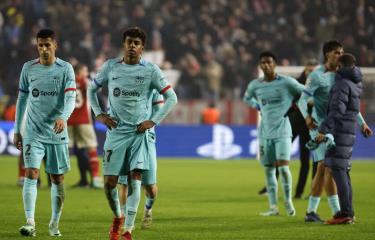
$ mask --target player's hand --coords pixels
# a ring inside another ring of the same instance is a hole
[[[325,134],[319,132],[315,139],[315,142],[319,144],[324,141],[325,137]]]
[[[22,150],[22,137],[20,133],[14,133],[13,142],[16,147],[18,150]]]
[[[364,123],[361,128],[361,131],[364,137],[367,138],[373,135],[373,132],[366,123]]]
[[[307,126],[309,130],[311,130],[317,128],[317,124],[316,126],[315,121],[313,117],[309,115],[305,118],[306,127]]]
[[[117,127],[117,123],[115,119],[108,114],[106,113],[102,113],[97,116],[96,117],[97,120],[101,122],[105,125],[107,126],[107,128],[111,130],[112,128],[116,128]]]
[[[144,133],[146,130],[151,128],[155,126],[156,125],[153,121],[149,120],[147,120],[143,122],[137,126],[137,132],[140,133]]]
[[[57,119],[55,122],[54,128],[54,132],[57,133],[61,133],[65,128],[65,121],[62,119]]]

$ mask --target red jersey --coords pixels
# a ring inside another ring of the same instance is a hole
[[[67,122],[69,126],[70,125],[74,125],[85,124],[91,123],[91,113],[90,108],[88,104],[86,91],[87,89],[88,83],[88,79],[83,77],[76,77],[76,99],[75,108],[73,112]]]

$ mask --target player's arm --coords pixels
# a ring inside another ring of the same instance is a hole
[[[76,93],[76,85],[74,71],[71,65],[69,64],[66,70],[64,82],[65,82],[64,91],[64,107],[63,111],[61,115],[55,122],[54,129],[55,133],[59,133],[63,131],[66,126],[66,123],[68,119],[72,113],[75,107]]]
[[[177,103],[177,97],[175,92],[171,86],[165,79],[164,75],[159,68],[155,66],[155,68],[152,77],[151,83],[151,87],[157,89],[164,99],[164,103],[159,110],[152,115],[151,119],[142,123],[137,127],[137,131],[142,133],[143,132],[148,129],[160,123],[167,115]]]
[[[319,128],[320,138],[316,140],[319,144],[323,139],[322,135],[324,135],[332,132],[335,127],[336,123],[342,118],[346,111],[349,100],[349,96],[350,90],[348,86],[341,81],[336,81],[332,89],[328,104],[328,108],[329,110],[327,118],[323,121]]]
[[[373,135],[373,133],[372,129],[368,126],[363,117],[360,111],[357,116],[357,122],[360,126],[361,128],[361,132],[365,138],[369,137]]]
[[[255,82],[254,80],[249,83],[244,96],[243,99],[243,100],[249,107],[254,108],[258,110],[260,110],[260,105],[256,99],[254,88],[254,82]]]
[[[97,95],[98,90],[102,87],[105,82],[108,82],[108,77],[109,67],[108,60],[107,63],[106,61],[98,72],[96,76],[90,83],[87,89],[87,95],[89,104],[91,107],[94,113],[96,119],[104,124],[110,129],[115,128],[117,125],[116,121],[108,114],[101,109]]]
[[[299,100],[297,105],[300,110],[301,113],[305,119],[306,124],[309,129],[313,129],[317,127],[314,122],[314,120],[312,117],[313,97],[315,93],[315,92],[319,87],[319,81],[317,77],[316,77],[314,73],[311,73],[308,78],[305,86],[301,94],[300,100]]]
[[[21,130],[22,122],[26,109],[29,92],[29,83],[27,79],[27,75],[26,64],[25,64],[22,69],[20,76],[19,87],[19,94],[17,99],[16,108],[15,124],[14,131],[14,135],[13,142],[16,147],[20,150],[22,149],[22,141]]]

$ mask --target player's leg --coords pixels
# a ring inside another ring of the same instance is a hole
[[[269,210],[265,212],[260,213],[261,216],[275,216],[279,214],[278,209],[278,195],[277,197],[278,189],[278,185],[276,175],[276,164],[275,149],[272,140],[261,140],[260,138],[259,142],[260,160],[264,167],[266,180],[266,184],[268,195],[269,206]]]
[[[128,196],[126,204],[125,229],[124,235],[131,235],[131,233],[134,228],[134,224],[140,200],[141,191],[142,175],[143,170],[149,170],[150,162],[149,163],[150,158],[148,154],[148,146],[147,142],[148,134],[147,130],[145,134],[139,134],[135,133],[128,136],[132,141],[130,148],[131,149],[127,158],[129,161],[130,172],[130,176],[128,179]]]
[[[96,137],[95,131],[92,124],[82,124],[78,126],[77,141],[77,145],[78,147],[87,149],[88,155],[89,170],[92,178],[92,187],[97,188],[103,188],[102,178],[101,178],[99,170],[100,166],[97,150],[97,145],[98,145]]]
[[[332,173],[330,168],[326,167],[325,166],[324,182],[324,186],[327,196],[328,203],[331,210],[332,215],[334,215],[340,211],[340,207],[339,198],[337,193],[337,189],[336,184],[333,178]]]
[[[310,140],[310,137],[306,126],[301,124],[298,128],[299,134],[300,155],[300,163],[301,163],[300,167],[298,180],[296,188],[295,196],[293,196],[297,199],[301,198],[303,194],[307,179],[309,171],[310,163],[309,164],[310,155],[309,150],[305,147],[306,143]]]
[[[150,228],[152,224],[152,212],[153,206],[155,202],[157,196],[158,190],[158,188],[156,184],[151,184],[153,185],[144,185],[145,193],[145,202],[144,213],[141,227],[145,229]]]
[[[23,198],[24,209],[26,218],[26,224],[19,229],[21,234],[25,236],[36,236],[35,223],[35,208],[37,196],[37,184],[39,175],[39,171],[42,159],[44,155],[44,148],[43,144],[37,141],[30,139],[23,139],[23,156],[25,168],[25,176],[22,194]]]
[[[50,236],[61,236],[59,228],[59,223],[65,199],[64,174],[70,170],[70,165],[68,145],[66,144],[44,144],[46,148],[46,173],[50,174],[51,184],[51,210],[52,208],[51,218],[49,224],[49,232]]]
[[[78,148],[77,143],[77,133],[78,129],[76,125],[71,125],[73,126],[68,126],[68,131],[69,141],[68,145],[70,149],[73,149],[73,153],[77,158],[77,163],[80,177],[79,181],[72,187],[86,187],[88,186],[87,175],[88,163],[88,159],[86,155],[85,149],[81,148]]]
[[[308,222],[323,222],[317,213],[317,211],[320,201],[320,197],[322,193],[324,186],[324,181],[325,167],[323,161],[318,161],[317,166],[317,170],[315,175],[312,181],[311,188],[311,193],[308,201],[308,205],[307,212],[305,217],[305,221]],[[315,156],[313,151],[313,157],[315,160]]]
[[[292,200],[292,176],[290,171],[289,164],[291,152],[292,143],[291,138],[280,138],[274,140],[275,144],[277,164],[278,169],[280,173],[283,192],[284,198],[284,203],[286,210],[288,216],[295,216],[295,209]]]
[[[104,191],[109,205],[114,215],[113,222],[110,229],[109,236],[110,240],[115,240],[120,239],[121,233],[121,227],[123,223],[124,219],[123,215],[121,213],[121,209],[117,187],[118,179],[118,175],[125,175],[125,171],[123,174],[122,172],[124,168],[124,160],[127,150],[127,146],[129,139],[123,135],[112,133],[107,133],[106,142],[105,140],[104,147],[105,155],[103,161],[104,187]]]
[[[19,186],[23,186],[25,175],[25,168],[23,159],[23,155],[22,150],[20,154],[18,157],[18,178],[17,185]]]
[[[118,180],[119,188],[119,195],[121,210],[123,216],[125,216],[126,212],[126,203],[128,191],[128,186],[127,175],[123,175],[125,176],[119,176]]]

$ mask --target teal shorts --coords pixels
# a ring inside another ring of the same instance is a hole
[[[263,166],[271,166],[275,165],[276,161],[279,160],[285,160],[289,161],[290,159],[292,144],[291,137],[285,137],[287,138],[265,139],[261,139],[259,142],[260,160]]]
[[[324,161],[323,160],[325,159],[325,155],[327,150],[327,145],[325,144],[319,144],[319,145],[316,149],[312,151],[312,157],[314,162]],[[318,130],[310,130],[310,133],[311,139],[315,139],[318,134]]]
[[[46,163],[45,172],[51,174],[55,174],[57,175],[67,173],[70,169],[70,164],[69,155],[68,144],[51,144],[38,141],[34,139],[23,138],[23,156],[25,168],[33,168],[40,169],[41,162],[44,158]]]
[[[148,150],[150,141],[154,141],[148,131],[144,133],[138,133],[134,132],[126,133],[120,133],[113,131],[107,131],[106,138],[104,145],[103,172],[105,176],[111,175],[116,176],[127,175],[131,171],[136,170],[149,170],[149,157]]]
[[[155,134],[150,132],[150,140],[148,144],[148,150],[149,158],[150,162],[149,169],[142,172],[142,185],[152,185],[156,184],[157,180],[157,165],[155,139],[156,141]],[[120,175],[118,181],[119,184],[128,185],[127,176],[128,175]],[[154,141],[151,140],[154,139]]]

